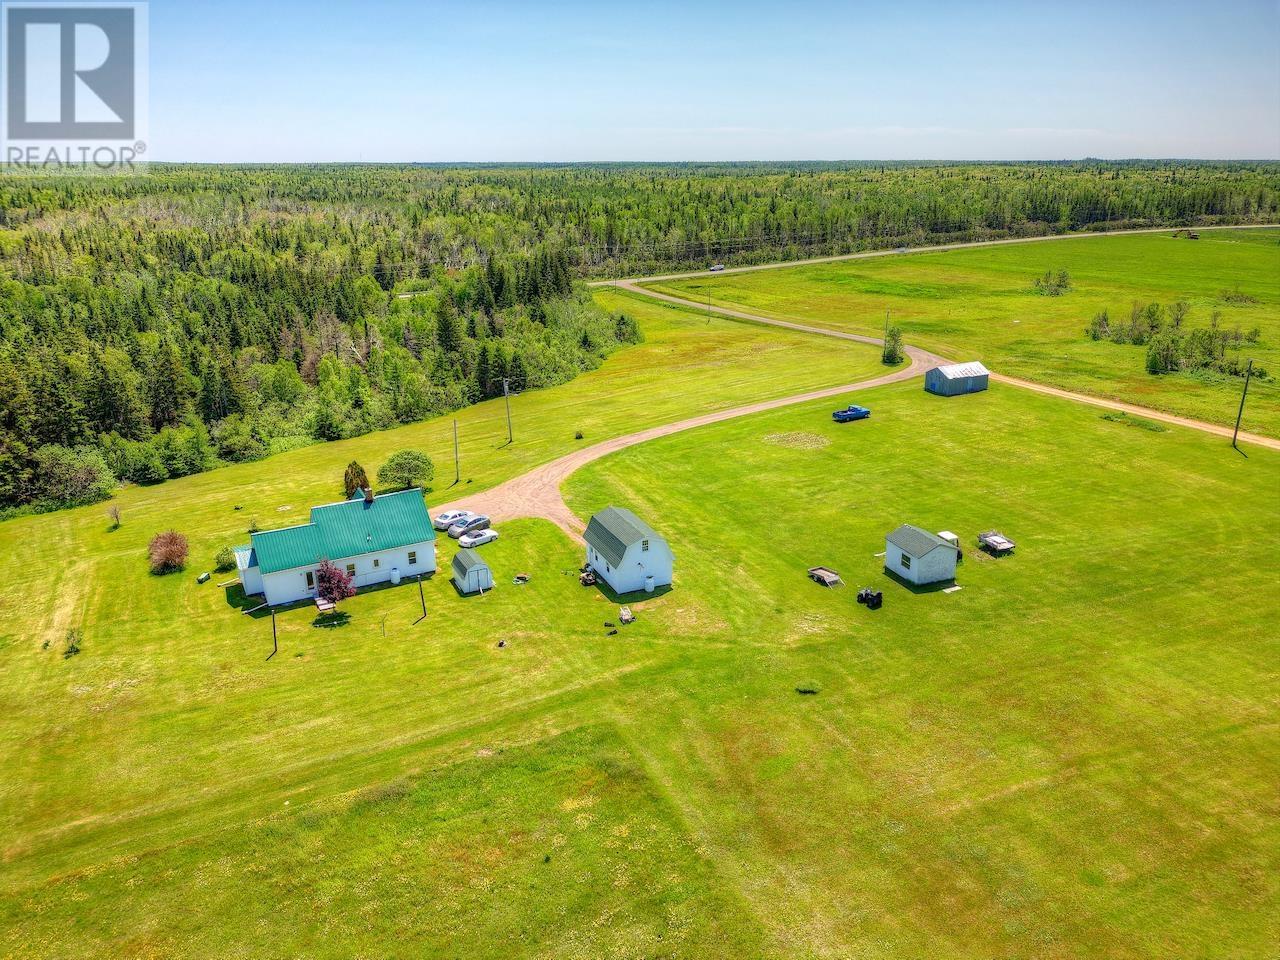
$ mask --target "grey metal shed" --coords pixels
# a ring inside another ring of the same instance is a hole
[[[989,371],[981,362],[972,361],[964,363],[940,366],[927,371],[925,377],[925,390],[936,395],[951,396],[982,391],[988,389]]]
[[[451,565],[453,582],[461,593],[469,594],[493,589],[493,578],[492,573],[486,562],[472,549],[460,549],[454,557]]]

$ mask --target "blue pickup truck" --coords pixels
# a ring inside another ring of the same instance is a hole
[[[841,423],[849,422],[864,419],[870,417],[871,411],[867,408],[856,405],[851,405],[844,409],[834,411],[832,415],[834,421]]]

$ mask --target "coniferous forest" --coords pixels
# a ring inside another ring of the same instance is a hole
[[[1123,227],[1275,221],[1280,215],[1280,163],[1088,162],[1056,164],[803,164],[492,166],[155,166],[136,176],[18,175],[0,177],[0,508],[41,509],[102,499],[120,481],[147,483],[437,415],[501,393],[504,378],[519,390],[565,382],[640,334],[632,320],[597,308],[577,280],[728,263],[753,263],[884,247]]]

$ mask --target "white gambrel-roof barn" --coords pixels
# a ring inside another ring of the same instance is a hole
[[[951,396],[982,391],[988,389],[989,371],[980,361],[969,362],[940,366],[927,371],[925,378],[925,391],[939,395]]]
[[[588,523],[584,536],[587,547],[587,564],[619,595],[643,590],[647,592],[672,584],[673,556],[666,541],[632,512],[623,508],[609,507],[595,514]]]

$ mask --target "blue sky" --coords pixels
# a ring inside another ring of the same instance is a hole
[[[1098,157],[1280,158],[1280,2],[1257,2],[912,2],[462,3],[393,1],[309,3],[297,0],[153,0],[150,5],[151,158],[206,161],[521,161],[789,159],[1046,159]]]

